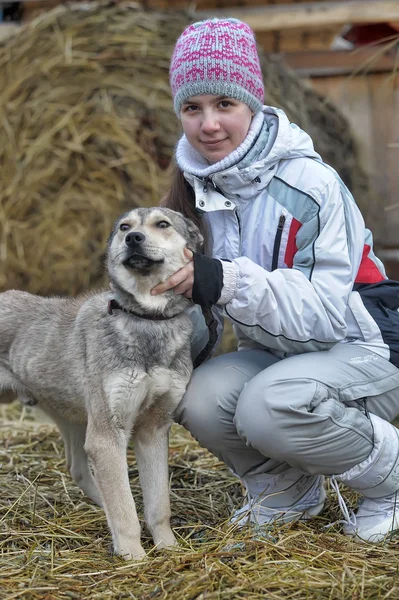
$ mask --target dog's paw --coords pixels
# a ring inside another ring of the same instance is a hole
[[[146,553],[144,549],[143,549],[141,545],[138,545],[133,548],[127,549],[122,549],[115,548],[114,551],[115,554],[126,561],[138,561],[142,560],[146,557]]]
[[[172,549],[179,545],[172,531],[170,530],[168,531],[163,531],[161,535],[154,535],[153,537],[155,545],[157,549]]]
[[[164,553],[170,553],[172,554],[182,548],[176,540],[173,544],[163,545],[164,546],[158,545],[156,548],[157,551]]]

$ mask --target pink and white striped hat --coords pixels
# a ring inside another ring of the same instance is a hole
[[[254,34],[248,25],[236,19],[231,18],[221,19],[214,18],[192,24],[186,28],[178,39],[172,56],[170,68],[170,81],[174,102],[175,113],[179,116],[182,103],[189,97],[204,94],[224,95],[245,102],[255,114],[262,109],[264,98],[264,89],[260,64]]]

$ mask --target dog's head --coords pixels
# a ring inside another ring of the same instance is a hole
[[[138,208],[124,214],[117,220],[108,242],[108,269],[111,281],[130,293],[137,293],[139,286],[142,293],[166,279],[189,262],[184,252],[185,247],[195,252],[202,251],[203,237],[194,223],[179,213],[167,208],[154,207],[152,208]]]

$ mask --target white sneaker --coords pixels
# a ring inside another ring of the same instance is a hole
[[[250,524],[263,525],[273,524],[277,522],[284,523],[301,520],[306,520],[319,514],[323,509],[326,496],[324,485],[324,477],[320,475],[316,476],[303,475],[294,485],[287,489],[276,492],[269,488],[266,493],[255,496],[248,493],[249,501],[241,508],[234,513],[230,521],[240,527]],[[280,494],[282,501],[281,506],[269,507],[267,502],[275,504],[279,497]],[[304,490],[302,495],[298,498],[298,490]],[[293,503],[289,502],[291,496]],[[269,502],[272,497],[273,502]]]
[[[331,486],[336,490],[340,506],[345,519],[344,524],[344,530],[346,534],[359,540],[371,542],[378,542],[382,541],[399,528],[399,430],[387,421],[371,413],[369,417],[373,430],[373,448],[369,456],[363,461],[340,475],[331,475]],[[342,482],[350,488],[364,496],[356,514],[349,512],[339,490],[338,481]]]
[[[357,513],[353,515],[350,521],[344,525],[345,534],[363,541],[375,543],[383,541],[389,538],[395,531],[399,529],[399,496],[397,491],[393,495],[378,499],[364,498],[358,508]]]

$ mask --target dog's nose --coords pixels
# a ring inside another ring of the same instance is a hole
[[[127,234],[125,238],[125,242],[128,247],[133,247],[139,245],[143,243],[145,239],[145,235],[138,231],[134,231],[136,232],[131,232]]]

